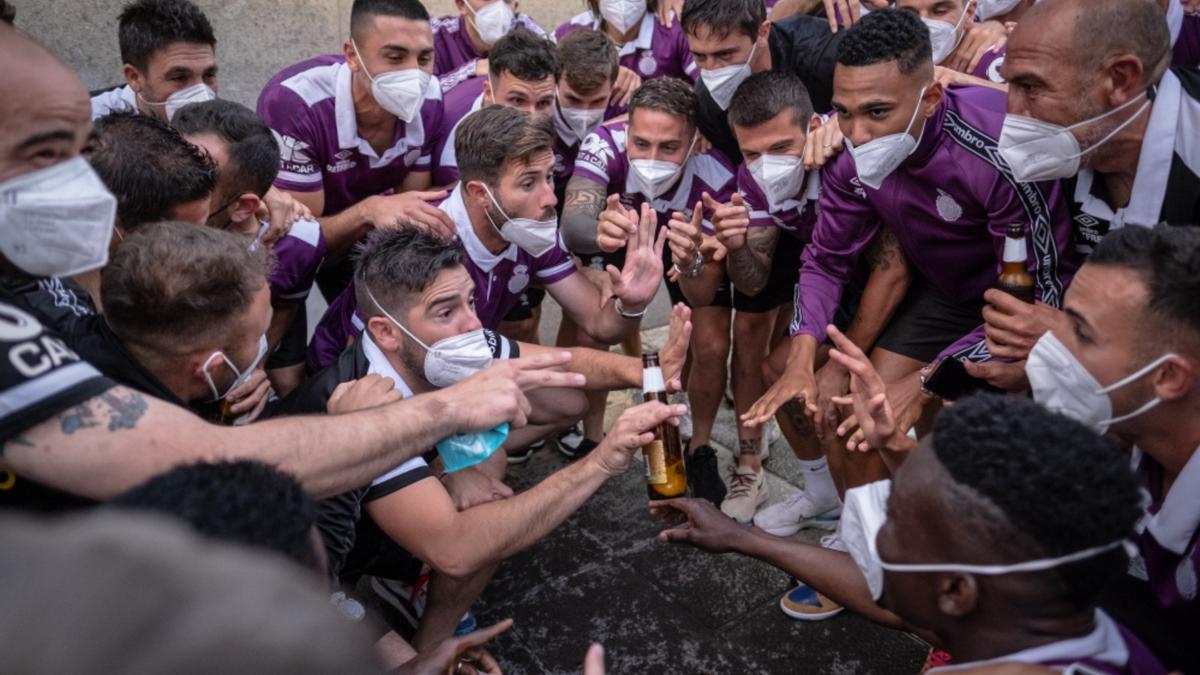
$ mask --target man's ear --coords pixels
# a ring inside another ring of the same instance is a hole
[[[143,92],[145,87],[145,79],[141,71],[131,64],[125,62],[122,69],[124,78],[126,82],[134,92],[139,94]]]
[[[1115,107],[1127,102],[1140,94],[1145,88],[1143,81],[1146,74],[1146,67],[1138,57],[1132,54],[1119,54],[1106,61],[1101,72],[1101,79],[1105,88],[1104,92],[1110,106]]]
[[[235,226],[239,226],[239,230],[243,229],[240,226],[251,220],[257,221],[257,211],[262,203],[261,199],[252,192],[242,193],[229,207],[229,213],[231,221]],[[255,224],[255,233],[257,233],[257,222]]]
[[[948,616],[961,617],[973,612],[978,602],[978,588],[974,575],[959,573],[949,573],[939,575],[937,586],[938,597],[937,602],[939,611]]]
[[[811,117],[807,132],[809,135],[820,129],[823,124],[821,116],[814,112]]]
[[[350,70],[355,73],[359,71],[362,67],[359,57],[352,42],[348,40],[343,44],[343,52],[346,63]]]
[[[944,85],[939,81],[936,80],[927,87],[922,99],[922,116],[927,119],[933,116],[943,100],[944,94]]]
[[[491,201],[487,191],[484,187],[482,182],[477,180],[463,182],[463,191],[467,198],[478,205],[485,208]]]
[[[977,15],[977,0],[969,0],[966,7],[964,9],[965,14],[962,26],[964,33],[969,30],[976,23],[975,18]]]
[[[372,338],[383,351],[394,353],[400,351],[403,337],[399,329],[387,317],[377,316],[368,319],[366,329]]]
[[[1155,396],[1164,401],[1172,401],[1184,398],[1197,388],[1197,384],[1200,379],[1199,364],[1192,360],[1180,355],[1176,355],[1171,358],[1158,370],[1153,383]]]
[[[772,24],[771,20],[766,20],[759,26],[757,40],[762,41],[768,40]]]
[[[491,77],[490,75],[484,78],[482,94],[482,103],[483,107],[487,107],[495,103],[491,83]]]
[[[460,15],[465,16],[468,11],[465,0],[454,0],[455,7]]]

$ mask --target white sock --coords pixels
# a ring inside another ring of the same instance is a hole
[[[831,509],[839,503],[836,488],[834,484],[825,457],[817,460],[798,460],[805,480],[804,491],[812,503],[819,505],[829,504]]]

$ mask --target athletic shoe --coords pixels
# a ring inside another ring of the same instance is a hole
[[[574,461],[585,456],[598,446],[598,442],[585,438],[573,449],[560,445],[560,452],[572,461]]]
[[[461,619],[454,632],[454,636],[464,636],[477,630],[478,626],[476,618],[472,611],[468,610]]]
[[[712,447],[703,445],[696,448],[694,452],[685,461],[688,481],[691,488],[692,496],[705,499],[719,507],[725,499],[727,492],[727,487],[719,472],[717,457]]]
[[[560,447],[567,448],[573,451],[579,447],[579,445],[584,439],[580,424],[576,424],[560,434],[557,440]]]
[[[545,445],[545,441],[541,440],[526,447],[526,448],[507,451],[507,463],[510,465],[516,465],[523,464],[529,461],[533,455],[535,451],[542,449]]]
[[[822,536],[819,541],[820,546],[829,549],[844,552],[849,552],[838,532],[834,531],[835,532]]]
[[[833,531],[837,528],[841,511],[841,505],[836,503],[831,508],[827,505],[814,505],[805,491],[798,491],[783,501],[765,509],[754,516],[754,525],[774,536],[788,537],[805,528]]]
[[[749,524],[754,518],[755,512],[768,498],[768,489],[765,477],[765,471],[761,470],[756,471],[749,467],[738,467],[732,475],[728,484],[729,490],[727,496],[721,505],[721,511],[731,518],[743,524]]]
[[[808,621],[818,621],[830,618],[843,611],[843,607],[804,583],[798,583],[798,585],[780,598],[780,608],[788,616],[794,619]]]
[[[681,404],[687,406],[687,414],[679,418],[679,424],[678,429],[681,439],[691,439],[694,433],[691,412],[690,402],[686,392],[680,392],[669,396],[669,402],[673,404]]]

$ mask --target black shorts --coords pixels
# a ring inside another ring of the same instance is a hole
[[[946,298],[924,282],[915,282],[875,345],[881,348],[929,364],[945,349],[981,325],[983,321],[981,313],[984,302],[956,303]]]
[[[611,253],[584,254],[579,256],[581,264],[588,268],[603,272],[608,264],[620,269],[623,265],[625,254],[625,248]],[[678,284],[669,280],[666,275],[672,265],[670,250],[664,247],[663,257],[664,277],[670,301],[672,305],[679,303],[692,307],[691,303],[687,300]],[[717,289],[713,301],[708,305],[728,308],[733,307],[733,291],[731,283],[726,278]]]
[[[503,317],[502,321],[513,322],[524,321],[532,318],[536,309],[542,305],[546,295],[546,290],[543,288],[530,286],[520,294],[517,304]]]
[[[803,244],[797,239],[785,233],[781,233],[773,259],[771,270],[766,284],[762,291],[753,296],[744,294],[733,287],[733,307],[737,312],[756,313],[767,313],[793,301],[796,286],[798,282]]]
[[[265,368],[271,370],[305,364],[307,348],[307,318],[306,303],[300,302],[294,318],[276,349],[267,357]]]

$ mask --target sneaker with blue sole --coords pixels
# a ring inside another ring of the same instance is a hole
[[[788,616],[794,619],[806,621],[818,621],[830,618],[844,611],[843,607],[804,583],[798,582],[797,586],[784,595],[780,600],[780,608]]]

